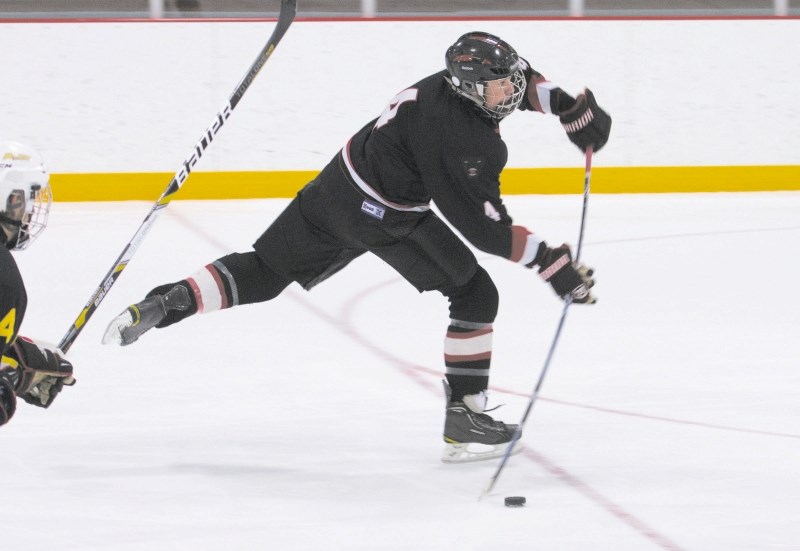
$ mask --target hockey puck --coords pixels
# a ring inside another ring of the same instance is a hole
[[[522,496],[510,496],[505,498],[505,507],[523,507],[526,502],[526,498]]]

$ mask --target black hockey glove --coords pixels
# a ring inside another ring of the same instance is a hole
[[[597,300],[591,293],[591,289],[594,285],[593,270],[577,262],[573,262],[569,247],[565,244],[555,248],[549,248],[543,244],[533,264],[539,264],[539,273],[544,280],[550,283],[557,295],[565,300],[570,297],[572,302],[582,304],[594,304]]]
[[[50,349],[38,345],[29,339],[21,337],[16,339],[12,347],[10,356],[18,362],[15,392],[21,398],[28,403],[39,407],[48,408],[64,386],[73,386],[76,381],[73,375],[73,366],[57,348]]]
[[[569,139],[585,153],[589,145],[593,145],[593,151],[597,152],[603,147],[609,138],[612,120],[610,116],[598,106],[592,92],[587,89],[577,97],[575,103],[571,108],[561,113],[559,119],[566,132]]]
[[[16,406],[16,399],[12,383],[9,379],[6,378],[4,372],[0,370],[0,426],[8,422],[14,414]]]

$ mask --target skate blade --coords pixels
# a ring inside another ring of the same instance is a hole
[[[492,445],[488,445],[476,443],[469,443],[457,444],[447,443],[440,460],[445,463],[465,463],[481,461],[499,458],[504,456],[510,443]],[[512,452],[512,456],[518,453],[522,450],[522,446],[518,441]]]
[[[127,309],[122,313],[111,321],[103,335],[101,342],[106,345],[111,344],[123,345],[122,336],[122,331],[132,325],[133,321],[130,311]]]

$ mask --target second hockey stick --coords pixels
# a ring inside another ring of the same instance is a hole
[[[565,302],[559,322],[539,377],[520,422],[517,427],[497,469],[479,498],[481,499],[490,493],[494,487],[515,447],[522,434],[523,429],[537,399],[547,373],[567,315],[568,310],[573,301],[568,297]],[[591,145],[586,149],[584,187],[583,202],[578,244],[577,243],[575,262],[579,260],[582,248],[590,188],[593,147]]]
[[[168,204],[187,179],[195,166],[226,122],[258,74],[273,52],[295,18],[297,0],[282,0],[277,24],[268,40],[224,106],[215,116],[210,125],[201,136],[165,190],[154,204],[136,232],[126,246],[58,345],[59,349],[66,353],[125,268],[159,214]]]

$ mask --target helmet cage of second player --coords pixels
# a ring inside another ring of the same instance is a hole
[[[8,246],[13,250],[21,250],[27,248],[46,226],[52,201],[52,195],[49,183],[49,176],[37,154],[25,146],[16,143],[8,142],[0,146],[0,209],[0,227],[5,232]]]
[[[26,249],[45,228],[48,221],[52,196],[49,184],[42,187],[39,183],[32,183],[27,193],[28,197],[24,199],[24,211],[20,220],[20,226],[17,236],[15,250],[21,250]],[[14,193],[18,193],[23,198],[26,194],[25,190],[15,190]]]

